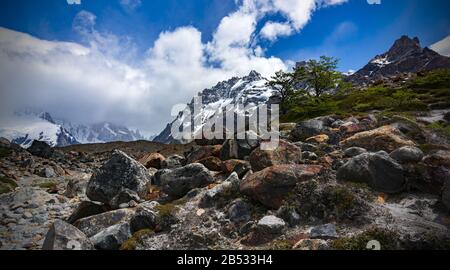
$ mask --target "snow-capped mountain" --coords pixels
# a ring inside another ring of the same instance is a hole
[[[133,141],[145,139],[138,130],[134,131],[130,130],[126,127],[105,122],[103,123],[88,125],[80,125],[72,123],[68,121],[56,119],[47,112],[41,112],[31,109],[27,109],[15,113],[12,117],[8,117],[0,121],[0,137],[4,137],[12,142],[20,145],[25,148],[29,148],[34,140],[43,141],[53,147],[62,147],[75,144],[102,143],[120,141]]]
[[[367,83],[394,76],[404,73],[414,73],[441,68],[450,68],[450,58],[442,55],[428,48],[422,48],[419,39],[416,37],[411,39],[407,36],[403,36],[396,41],[389,51],[374,58],[364,67],[352,75],[347,78],[351,81],[358,84]]]
[[[2,121],[0,124],[0,137],[4,137],[14,143],[18,144],[23,147],[26,148],[30,147],[33,141],[36,140],[43,141],[53,147],[60,146],[65,146],[79,144],[76,138],[60,125],[55,123],[52,117],[47,113],[34,114],[16,113],[14,116]]]
[[[212,88],[203,90],[203,91],[197,95],[202,98],[202,107],[199,115],[194,115],[193,118],[201,117],[201,128],[206,122],[206,121],[212,118],[220,111],[225,111],[225,108],[229,105],[241,104],[245,106],[252,104],[263,104],[276,103],[277,99],[277,96],[275,91],[266,85],[267,80],[254,70],[249,75],[241,78],[236,77],[226,81],[221,82]],[[159,135],[155,137],[154,141],[164,143],[179,143],[180,141],[175,140],[171,133],[172,126],[174,122],[180,119],[184,115],[180,114],[173,122],[168,124],[164,130]],[[187,105],[192,109],[194,105],[194,99]],[[234,109],[234,114],[241,113]]]
[[[83,144],[94,143],[101,143],[119,141],[123,141],[127,142],[131,141],[144,140],[145,138],[140,134],[139,130],[134,131],[130,130],[126,127],[106,122],[96,124],[88,125],[75,124],[68,121],[58,120],[57,122],[70,132],[79,142]]]

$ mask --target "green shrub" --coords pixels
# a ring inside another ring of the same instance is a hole
[[[0,177],[0,194],[8,193],[12,191],[16,188],[18,187],[17,183],[13,180],[9,178],[5,177]]]
[[[379,242],[381,246],[381,250],[394,250],[398,249],[399,244],[397,239],[398,239],[397,233],[383,229],[375,228],[366,231],[360,234],[355,236],[342,238],[334,240],[331,244],[331,247],[336,250],[367,250],[367,246],[369,242],[374,240]]]

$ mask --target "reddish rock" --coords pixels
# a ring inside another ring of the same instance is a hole
[[[253,151],[250,155],[250,162],[253,171],[260,171],[264,169],[275,165],[292,164],[299,164],[302,158],[302,154],[301,149],[297,146],[284,140],[280,140],[279,145],[275,150],[269,151],[264,151],[259,147]]]
[[[346,134],[351,134],[356,133],[361,131],[360,125],[357,124],[353,122],[348,122],[340,126],[340,131]]]
[[[228,175],[234,172],[236,172],[241,179],[251,168],[251,166],[249,162],[241,160],[233,159],[231,160],[223,161],[222,164],[222,172],[223,172]]]
[[[165,159],[165,158],[162,154],[158,153],[151,153],[144,155],[141,159],[140,157],[139,162],[145,166],[146,168],[150,168],[161,169],[161,164]]]
[[[215,157],[220,157],[220,153],[222,146],[220,145],[216,145],[212,146],[201,146],[196,148],[192,151],[189,154],[187,158],[187,164],[194,163],[198,162],[198,161],[212,156]]]
[[[401,147],[406,146],[415,146],[414,142],[405,137],[405,135],[393,126],[384,126],[370,131],[362,132],[358,133],[347,139],[342,141],[340,143],[343,148],[357,147],[361,147],[369,151],[375,152],[385,150],[383,151],[391,152]]]
[[[323,134],[308,138],[305,142],[308,143],[314,143],[318,144],[325,143],[329,141],[329,136],[324,134]]]
[[[197,163],[203,164],[206,168],[212,171],[221,171],[222,169],[222,162],[219,158],[212,156],[209,157],[205,158],[198,161]]]
[[[241,182],[240,189],[241,193],[250,197],[268,207],[274,209],[278,209],[282,204],[289,192],[294,188],[297,183],[307,181],[313,178],[322,171],[322,166],[316,165],[277,165],[265,169],[249,176]]]

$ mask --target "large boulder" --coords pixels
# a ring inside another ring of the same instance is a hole
[[[27,150],[30,153],[35,156],[37,156],[43,158],[47,158],[47,159],[52,157],[54,152],[54,149],[50,147],[47,143],[40,141],[36,141],[35,139],[32,144]]]
[[[220,158],[225,161],[225,160],[236,159],[245,159],[245,157],[249,156],[252,151],[259,146],[260,143],[259,140],[236,140],[233,139],[225,141],[225,142],[222,146],[220,154]]]
[[[190,190],[206,186],[214,182],[213,176],[211,173],[203,164],[193,163],[181,168],[175,169],[160,176],[160,183],[164,192],[170,196],[174,198],[180,198],[187,194]]]
[[[106,212],[101,214],[88,217],[78,220],[74,223],[74,227],[75,226],[89,237],[91,237],[97,234],[103,230],[112,226],[116,224],[129,221],[133,215],[135,211],[128,209],[120,209],[114,211]]]
[[[240,183],[240,190],[242,194],[246,195],[268,207],[274,209],[278,209],[282,204],[289,192],[294,188],[297,183],[309,180],[321,172],[322,167],[317,165],[277,165],[265,169],[249,176]]]
[[[254,150],[251,154],[249,159],[253,171],[260,171],[268,167],[277,165],[292,164],[297,164],[301,162],[302,156],[302,152],[300,148],[293,144],[283,140],[279,140],[279,146],[274,150],[266,151],[261,149],[260,147]]]
[[[51,226],[48,232],[44,241],[42,249],[45,250],[93,250],[94,246],[84,233],[75,227],[63,221],[57,220]]]
[[[162,168],[162,164],[165,159],[165,158],[162,154],[158,153],[151,153],[145,155],[139,159],[139,162],[147,168],[151,168],[160,169]]]
[[[358,133],[351,137],[342,141],[340,143],[343,148],[357,147],[361,147],[369,151],[384,151],[391,152],[401,147],[406,146],[415,146],[415,143],[407,138],[402,132],[393,126],[385,126],[369,131]]]
[[[331,125],[330,121],[326,118],[315,118],[317,119],[313,119],[306,121],[301,122],[296,125],[296,126],[292,131],[290,135],[293,140],[296,141],[303,141],[307,139],[324,133],[328,131],[329,129],[328,125]]]
[[[122,244],[131,237],[130,229],[130,225],[126,222],[120,223],[107,228],[98,233],[92,237],[90,239],[94,245],[97,250],[115,250],[119,249]]]
[[[339,169],[337,173],[337,179],[341,181],[347,181],[367,183],[373,188],[378,191],[390,194],[400,193],[404,190],[406,182],[405,172],[402,166],[392,159],[385,151],[374,153],[365,153],[355,157],[350,160]]]
[[[422,161],[424,154],[422,150],[416,147],[410,146],[406,146],[398,149],[391,153],[390,156],[395,160],[399,162],[400,164],[415,163]]]
[[[145,198],[148,191],[148,187],[151,183],[151,176],[143,165],[134,160],[126,154],[124,152],[116,150],[109,161],[105,164],[93,174],[87,186],[86,193],[89,199],[107,204],[110,204],[112,199],[126,189],[134,192],[141,198]]]

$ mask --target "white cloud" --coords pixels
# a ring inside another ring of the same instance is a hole
[[[431,49],[437,52],[442,55],[449,57],[450,57],[450,35],[448,36],[442,40],[430,46]]]
[[[133,11],[135,10],[142,5],[142,1],[140,0],[119,0],[119,2],[123,8],[124,8],[128,11]]]
[[[290,36],[294,30],[293,29],[290,25],[286,23],[284,23],[272,22],[270,21],[265,24],[260,33],[261,33],[262,37],[271,41],[275,41],[278,37],[285,36]]]
[[[67,3],[70,5],[80,5],[81,4],[81,0],[67,0]]]
[[[148,132],[159,132],[171,118],[170,114],[171,108],[174,104],[187,102],[200,91],[230,77],[247,75],[251,70],[256,70],[266,76],[272,75],[275,71],[284,70],[291,66],[291,62],[283,62],[280,58],[264,56],[264,49],[258,44],[260,36],[273,40],[280,36],[290,35],[299,30],[309,21],[312,12],[318,7],[340,3],[344,1],[304,0],[300,1],[284,0],[245,0],[240,2],[239,9],[223,18],[215,32],[211,41],[203,44],[201,32],[192,26],[180,27],[172,31],[162,32],[143,58],[137,58],[133,41],[128,37],[119,37],[111,33],[100,32],[96,27],[96,16],[86,11],[78,13],[73,22],[73,30],[81,36],[84,45],[73,43],[43,40],[21,33],[0,27],[0,106],[1,113],[25,106],[40,107],[74,122],[85,122],[110,121]],[[281,13],[287,21],[267,23],[259,35],[257,29],[258,23],[266,16],[275,12]]]

